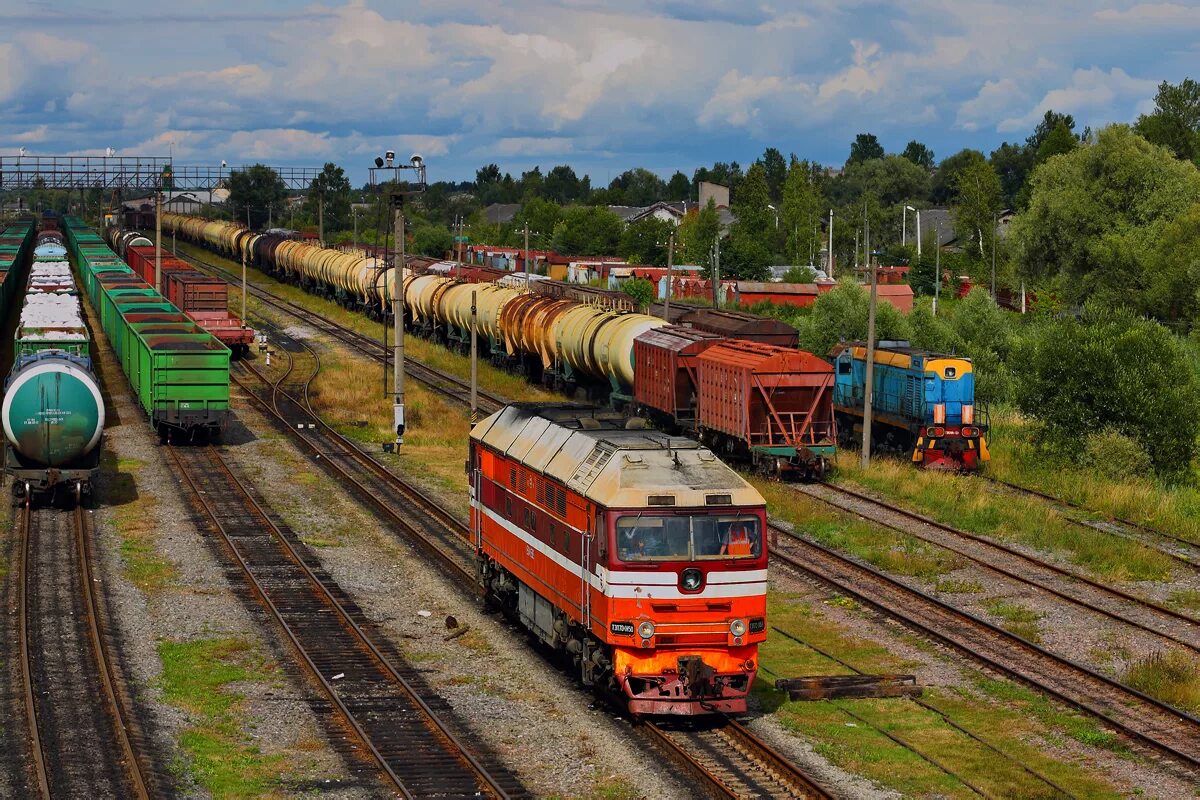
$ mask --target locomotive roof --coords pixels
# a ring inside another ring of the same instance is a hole
[[[712,506],[717,495],[728,495],[728,504],[739,506],[763,505],[765,500],[747,482],[696,441],[644,428],[627,428],[624,418],[618,413],[589,406],[566,404],[513,403],[480,422],[471,432],[471,437],[540,473],[557,480],[596,503],[609,508],[640,508],[648,506],[650,497],[672,497],[674,508]]]
[[[953,354],[941,353],[913,347],[906,341],[893,341],[885,340],[876,343],[876,352],[894,353],[914,357],[918,357],[927,360],[947,358],[957,359],[970,362],[970,358]],[[865,348],[867,343],[862,341],[851,341],[840,343],[834,347],[829,355],[834,356],[849,348]]]

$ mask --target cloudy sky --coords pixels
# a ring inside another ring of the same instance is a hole
[[[1200,76],[1200,3],[912,0],[902,3],[826,0],[811,2],[688,0],[492,0],[353,0],[343,5],[236,0],[177,3],[111,0],[104,4],[7,0],[0,4],[0,153],[101,153],[109,146],[126,155],[174,155],[178,164],[266,162],[289,166],[338,162],[359,182],[372,158],[387,148],[425,155],[431,180],[473,179],[475,167],[493,160],[514,174],[534,164],[569,163],[602,184],[629,166],[642,165],[665,175],[720,160],[752,161],[767,145],[826,163],[842,163],[855,132],[873,131],[892,152],[914,137],[929,144],[940,158],[966,146],[989,150],[1004,140],[1022,140],[1046,108],[1073,113],[1081,126],[1131,120],[1149,107],[1158,81]]]

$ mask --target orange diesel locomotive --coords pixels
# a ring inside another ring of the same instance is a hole
[[[766,639],[767,548],[765,538],[765,502],[758,492],[697,442],[638,427],[617,414],[586,406],[522,403],[508,406],[479,423],[471,433],[469,469],[471,483],[472,529],[484,590],[547,644],[571,657],[584,684],[624,694],[630,712],[649,715],[745,712],[747,695],[756,672],[758,644]]]

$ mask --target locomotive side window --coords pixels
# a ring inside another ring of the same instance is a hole
[[[849,375],[852,371],[852,365],[849,359],[844,358],[838,360],[838,375]]]

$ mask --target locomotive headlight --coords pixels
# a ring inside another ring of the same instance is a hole
[[[655,632],[655,626],[651,621],[647,620],[641,622],[638,626],[638,633],[641,639],[648,639],[652,638]]]
[[[702,582],[702,574],[699,569],[689,568],[684,570],[681,576],[681,588],[685,591],[697,591],[701,588]]]
[[[730,622],[730,633],[735,637],[741,637],[745,635],[747,628],[746,621],[742,619],[736,619]]]

